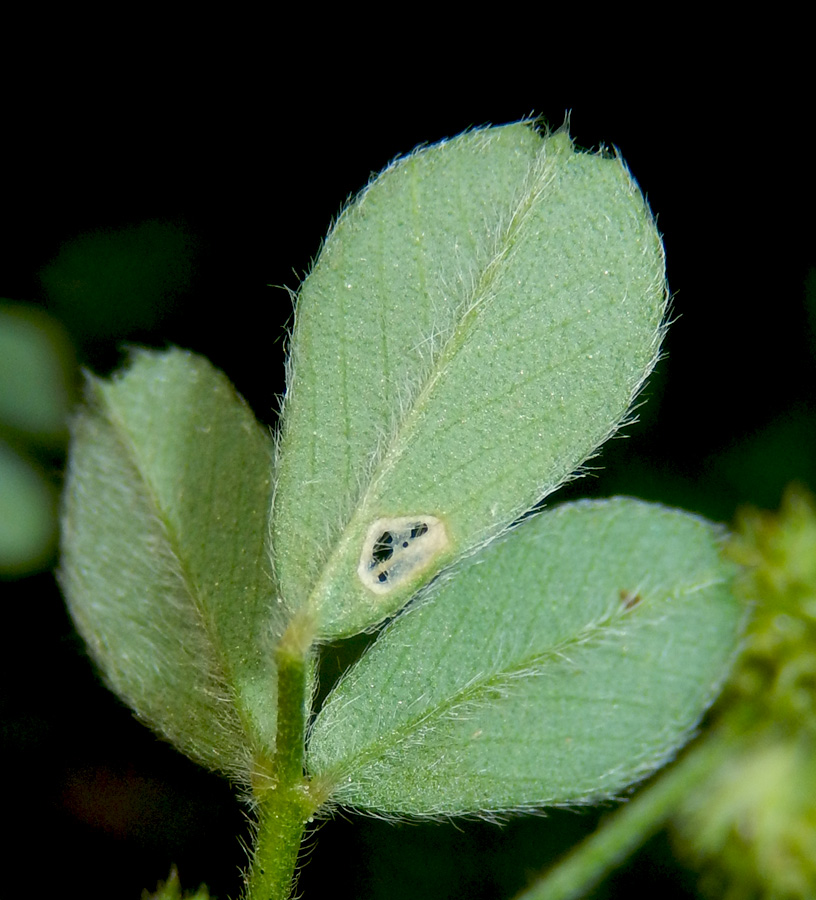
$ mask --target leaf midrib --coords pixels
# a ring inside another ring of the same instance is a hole
[[[384,756],[391,750],[417,733],[428,723],[439,721],[446,715],[472,702],[478,704],[482,695],[494,690],[500,691],[511,686],[513,680],[522,677],[540,675],[549,663],[556,663],[566,658],[571,649],[585,645],[605,633],[624,614],[619,610],[611,607],[596,619],[585,625],[573,636],[563,639],[544,651],[530,654],[499,670],[484,672],[469,680],[465,686],[458,689],[451,695],[398,727],[390,729],[379,738],[366,745],[364,750],[319,774],[338,784],[353,771],[359,772],[371,762]]]
[[[118,413],[106,389],[102,388],[101,392],[110,423],[119,444],[138,475],[159,523],[166,537],[171,555],[176,563],[180,581],[207,641],[213,652],[209,660],[209,667],[216,682],[221,685],[233,700],[232,710],[240,710],[231,677],[232,670],[226,659],[224,651],[216,637],[217,633],[205,604],[201,601],[196,581],[181,551],[181,543],[170,519],[160,502],[158,492],[148,474],[149,470],[141,456],[126,424]]]
[[[530,165],[526,181],[490,258],[482,265],[478,281],[470,296],[470,302],[463,304],[456,325],[452,327],[450,335],[438,350],[436,358],[428,368],[424,383],[417,389],[409,410],[402,418],[378,459],[371,467],[365,484],[361,489],[343,528],[338,532],[320,573],[310,589],[305,602],[306,609],[313,609],[316,601],[332,581],[335,571],[345,557],[348,543],[362,524],[368,506],[379,485],[396,464],[411,443],[411,434],[417,427],[423,410],[430,401],[435,386],[454,359],[478,321],[482,311],[495,298],[490,289],[499,279],[502,266],[511,254],[514,242],[532,208],[544,193],[555,176],[556,164],[546,152],[545,141],[536,158]]]

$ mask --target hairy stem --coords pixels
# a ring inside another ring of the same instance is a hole
[[[675,764],[632,800],[607,818],[600,827],[527,888],[516,895],[515,900],[575,900],[586,895],[613,869],[620,864],[665,823],[681,799],[696,784],[723,761],[732,750],[732,743],[724,736],[711,734],[694,746]]]
[[[278,717],[276,750],[272,760],[256,760],[253,791],[257,815],[257,826],[251,864],[247,877],[244,900],[287,900],[291,893],[296,865],[304,830],[320,802],[304,774],[304,752],[305,730],[308,713],[308,663],[311,639],[311,629],[308,622],[295,617],[282,638],[276,654],[278,673]]]

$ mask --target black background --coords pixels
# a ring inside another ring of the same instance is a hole
[[[228,374],[264,422],[275,425],[276,395],[282,391],[284,336],[292,302],[281,286],[296,288],[342,202],[395,156],[476,125],[504,123],[535,112],[557,127],[570,109],[572,138],[582,147],[617,146],[647,196],[665,240],[675,321],[665,344],[666,354],[645,392],[639,421],[595,461],[603,469],[570,485],[558,498],[626,493],[687,508],[726,522],[742,502],[776,507],[785,484],[795,477],[816,488],[814,237],[810,108],[788,84],[725,77],[701,90],[649,97],[624,85],[579,95],[542,89],[508,93],[500,102],[463,96],[453,86],[421,88],[403,80],[393,92],[326,83],[307,98],[288,89],[304,73],[295,67],[285,77],[246,83],[179,70],[165,85],[129,80],[113,87],[96,71],[86,81],[53,79],[47,93],[6,131],[2,150],[4,169],[0,296],[49,307],[38,275],[68,239],[93,229],[127,227],[149,220],[171,221],[191,236],[193,272],[184,289],[157,300],[157,307],[101,334],[72,322],[70,311],[54,309],[72,333],[80,364],[104,374],[119,365],[125,344],[178,345],[203,353]],[[136,898],[177,864],[186,888],[205,880],[218,897],[237,896],[246,823],[227,783],[199,769],[153,736],[101,685],[71,627],[51,573],[1,584],[5,620],[2,688],[6,875],[11,897],[24,885],[71,886],[85,898]],[[599,812],[553,812],[542,818],[515,819],[502,828],[486,823],[390,824],[343,815],[320,827],[300,880],[303,896],[499,900],[519,889],[528,876],[594,826]],[[667,897],[694,897],[694,876],[673,863],[665,837],[657,836],[629,867],[598,892],[599,897],[652,889]]]

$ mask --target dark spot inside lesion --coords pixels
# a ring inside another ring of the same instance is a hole
[[[393,536],[391,532],[385,531],[374,543],[372,553],[372,567],[389,560],[394,553],[393,542]],[[381,581],[385,579],[380,577]]]
[[[373,543],[371,558],[371,567],[373,568],[387,561],[393,556],[395,548],[395,535],[390,531],[384,531]],[[419,522],[411,526],[409,537],[401,541],[401,547],[406,550],[412,541],[426,534],[429,529],[426,523]],[[380,576],[381,581],[385,580]]]
[[[619,592],[619,597],[624,609],[629,610],[640,604],[642,602],[642,598],[638,592],[621,589]]]
[[[373,542],[370,559],[368,566],[380,584],[386,584],[390,579],[390,569],[398,561],[394,560],[395,552],[407,549],[415,539],[419,538],[428,533],[429,527],[427,523],[421,522],[416,522],[405,529],[399,528],[395,531],[385,530]]]

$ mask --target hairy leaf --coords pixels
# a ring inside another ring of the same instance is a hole
[[[532,518],[467,561],[386,629],[370,651],[336,687],[315,721],[309,749],[310,772],[335,783],[334,798],[342,804],[397,814],[424,815],[491,812],[549,805],[583,803],[612,795],[664,763],[689,736],[727,672],[740,631],[741,608],[729,589],[733,568],[718,556],[718,529],[693,516],[629,499],[570,504]]]
[[[493,537],[572,474],[622,420],[657,354],[665,303],[662,247],[644,200],[620,160],[576,152],[564,132],[542,138],[532,127],[519,124],[475,131],[401,159],[379,176],[341,216],[299,295],[290,361],[274,522],[275,559],[283,594],[292,607],[312,609],[322,636],[349,634],[373,625],[401,607],[415,590],[451,561]]]
[[[87,408],[75,420],[64,510],[62,580],[71,611],[108,683],[146,721],[189,755],[209,766],[240,775],[252,749],[247,733],[273,747],[275,731],[275,678],[272,649],[279,615],[270,573],[266,535],[272,488],[272,442],[224,377],[203,359],[174,349],[166,353],[138,352],[129,371],[112,382],[89,379]]]

